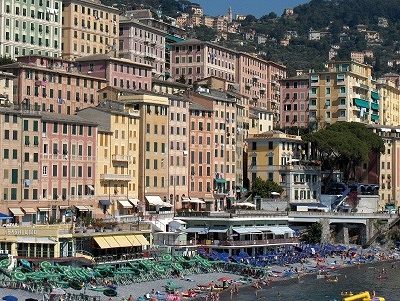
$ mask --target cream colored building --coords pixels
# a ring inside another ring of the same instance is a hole
[[[119,41],[119,10],[113,7],[106,6],[101,4],[100,0],[63,0],[62,9],[62,54],[65,59],[73,59],[78,57],[96,54],[105,54],[111,51],[118,53]]]
[[[4,106],[15,103],[14,102],[13,97],[13,81],[15,77],[12,73],[0,71],[0,106]]]
[[[97,170],[95,187],[96,195],[104,212],[113,215],[128,215],[135,211],[138,204],[139,186],[139,135],[140,115],[138,110],[130,109],[126,109],[123,103],[111,101],[103,101],[98,107],[88,108],[81,110],[77,114],[87,120],[98,122],[97,157]]]
[[[369,124],[379,122],[379,95],[375,89],[375,84],[372,80],[371,72],[372,70],[371,66],[351,61],[337,61],[327,63],[327,70],[323,72],[313,73],[310,76],[310,90],[309,95],[310,101],[309,105],[310,119],[310,125],[317,128],[340,121],[359,122]]]
[[[396,126],[400,125],[400,91],[394,82],[384,79],[380,79],[377,84],[377,88],[380,99],[379,102],[380,107],[379,108],[379,117],[380,115],[379,123],[382,125],[391,125]]]

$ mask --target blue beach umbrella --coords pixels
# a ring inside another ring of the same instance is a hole
[[[7,301],[18,301],[18,298],[14,296],[10,295],[6,295],[8,296],[4,296],[2,299],[2,300]]]
[[[11,216],[9,216],[5,214],[0,212],[0,220],[4,220],[13,219],[13,217]]]

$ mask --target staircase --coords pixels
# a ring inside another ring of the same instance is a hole
[[[337,212],[340,207],[343,204],[351,190],[350,188],[347,188],[342,194],[331,206],[333,212]]]

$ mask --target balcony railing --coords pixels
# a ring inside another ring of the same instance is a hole
[[[128,174],[100,174],[100,180],[107,181],[130,181],[132,180],[132,176]]]
[[[116,162],[121,162],[130,163],[131,161],[131,156],[127,155],[118,155],[114,154],[113,156],[112,154],[112,160]]]
[[[297,244],[301,241],[296,236],[291,238],[278,238],[274,239],[256,240],[245,240],[231,241],[209,240],[191,240],[185,243],[180,244],[179,246],[190,246],[188,245],[197,246],[213,246],[220,247],[229,246],[233,247],[238,246],[236,247],[245,246],[266,246],[270,245],[291,244]]]

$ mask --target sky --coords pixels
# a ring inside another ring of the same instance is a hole
[[[267,14],[272,11],[276,12],[279,15],[281,15],[284,9],[293,7],[299,4],[308,2],[308,0],[192,0],[192,2],[200,4],[203,8],[206,14],[214,16],[219,15],[224,15],[227,11],[228,7],[231,6],[232,7],[234,16],[238,14],[246,15],[251,14],[257,17],[260,17]]]

